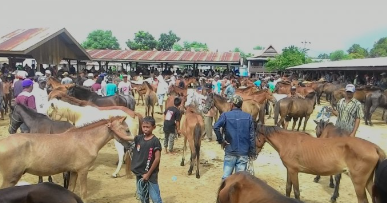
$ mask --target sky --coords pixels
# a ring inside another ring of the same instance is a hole
[[[140,30],[149,31],[157,40],[161,33],[171,30],[181,37],[181,41],[199,41],[207,44],[211,50],[228,51],[238,47],[245,52],[252,52],[253,47],[259,45],[265,47],[272,45],[278,50],[291,45],[305,47],[301,42],[308,42],[306,48],[310,49],[309,56],[316,56],[321,53],[328,53],[340,49],[347,50],[353,43],[358,43],[367,48],[372,48],[374,42],[380,38],[387,36],[387,15],[385,11],[387,3],[380,0],[359,1],[331,0],[318,1],[314,0],[241,0],[236,1],[220,0],[197,0],[193,1],[181,0],[144,0],[138,1],[124,0],[1,0],[0,37],[15,30],[40,27],[51,27],[66,28],[81,44],[86,38],[88,33],[96,29],[112,30],[113,34],[119,41],[121,48],[127,48],[125,43],[129,38],[133,39],[136,32]]]

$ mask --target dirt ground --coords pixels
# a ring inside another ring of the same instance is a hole
[[[187,173],[189,165],[189,156],[186,156],[186,166],[180,166],[183,139],[179,138],[175,143],[176,155],[167,154],[162,153],[159,177],[159,182],[163,201],[167,203],[180,203],[215,202],[216,198],[216,193],[221,181],[222,171],[222,161],[224,154],[219,145],[214,142],[202,142],[200,173],[202,178],[196,180],[195,175],[188,176]],[[119,203],[138,202],[135,197],[135,179],[126,179],[124,167],[121,170],[120,177],[116,178],[110,177],[116,168],[117,154],[112,140],[101,150],[95,163],[88,175],[88,202],[101,203]],[[267,143],[258,158],[254,163],[255,175],[264,180],[271,186],[283,194],[285,194],[286,177],[286,171],[280,159],[278,153]],[[301,198],[304,202],[319,203],[328,203],[334,190],[328,187],[329,181],[329,177],[322,177],[319,183],[313,183],[314,176],[306,174],[299,174]],[[362,120],[357,136],[377,144],[387,151],[387,145],[385,141],[387,137],[386,124],[380,120],[381,115],[380,112],[376,112],[373,117],[374,121],[374,127],[365,126]],[[356,197],[352,183],[348,175],[343,175],[340,187],[340,196],[337,202],[339,203],[356,202]],[[316,109],[307,124],[307,132],[315,136],[315,125],[313,120],[321,106],[316,106]],[[4,137],[8,136],[8,130],[9,118],[7,117],[5,121],[0,121],[0,137]],[[154,132],[161,140],[163,136],[161,128],[162,123],[162,116],[158,114],[154,114],[157,122],[157,127]],[[25,181],[31,183],[37,183],[37,177],[32,175],[27,174],[22,177],[21,181]],[[61,174],[53,177],[55,182],[62,185],[63,181]],[[144,113],[144,107],[141,105],[136,107],[137,112]],[[273,125],[273,119],[267,119],[266,124]],[[77,187],[75,192],[79,195],[79,187]],[[155,112],[161,111],[157,106]],[[334,116],[330,121],[336,121]],[[323,106],[328,104],[322,101]]]

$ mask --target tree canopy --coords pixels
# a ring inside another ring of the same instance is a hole
[[[323,54],[319,54],[318,57],[318,59],[329,59],[330,58],[328,54],[324,53]]]
[[[282,50],[282,54],[277,55],[274,59],[270,59],[265,65],[265,68],[270,71],[284,71],[286,68],[295,66],[303,64],[310,62],[310,59],[306,57],[306,55],[304,51],[298,47],[292,46],[288,46],[290,47],[286,47]]]
[[[120,48],[117,38],[113,36],[112,31],[108,30],[95,30],[88,34],[87,40],[82,43],[82,47],[86,49],[111,49],[115,50]]]
[[[184,40],[183,45],[176,43],[173,46],[173,50],[178,51],[191,51],[192,48],[195,51],[207,51],[209,50],[207,45],[208,44],[195,41],[191,42],[185,41]]]
[[[149,32],[142,31],[138,31],[140,32],[135,33],[135,37],[133,41],[129,39],[128,40],[126,43],[129,48],[133,50],[141,50],[143,51],[148,50],[152,50],[157,47],[158,42],[155,39]]]
[[[253,50],[262,50],[266,48],[258,45],[254,47]]]
[[[356,59],[359,58],[364,58],[368,57],[368,50],[362,47],[358,44],[353,44],[347,51],[350,56],[350,58]]]
[[[172,50],[174,44],[180,41],[180,37],[179,37],[174,33],[171,31],[167,32],[169,33],[162,33],[159,38],[157,46],[157,50],[161,50],[168,51]]]
[[[345,60],[352,59],[350,55],[348,54],[346,54],[346,52],[342,50],[337,50],[331,53],[330,54],[330,60],[333,61]]]
[[[373,57],[383,57],[387,56],[387,37],[382,37],[384,38],[379,39],[374,45],[370,52],[370,56]]]

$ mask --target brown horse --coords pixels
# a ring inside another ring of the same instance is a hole
[[[322,91],[319,93],[321,94],[320,96],[321,98],[322,93],[325,93],[326,99],[328,102],[332,102],[332,100],[334,97],[333,93],[337,90],[338,90],[345,87],[345,84],[329,83],[325,83],[323,86]]]
[[[349,137],[349,133],[348,132],[336,127],[333,123],[330,123],[321,119],[320,121],[313,121],[317,124],[316,127],[316,137],[319,138],[329,138],[342,137],[344,136]],[[339,188],[341,177],[341,173],[336,175],[335,176],[336,186],[334,185],[332,176],[330,176],[330,182],[329,187],[334,188],[335,188],[334,192],[331,198],[331,201],[334,202],[336,201],[337,197],[339,197]],[[320,179],[320,175],[318,175],[314,178],[314,182],[316,182],[317,183]]]
[[[187,92],[188,89],[186,88],[181,88],[177,86],[173,85],[169,86],[168,90],[168,94],[171,95],[186,96],[187,96],[188,93]]]
[[[354,185],[357,198],[359,203],[364,203],[368,202],[365,187],[371,195],[372,191],[374,171],[378,163],[382,161],[386,158],[384,151],[374,144],[365,140],[353,137],[319,138],[315,138],[306,133],[297,132],[285,130],[276,126],[268,126],[258,125],[256,132],[257,153],[261,150],[265,142],[268,142],[280,155],[281,160],[287,169],[287,173],[286,196],[290,196],[292,185],[294,189],[295,198],[300,199],[299,183],[298,178],[298,172],[317,175],[335,175],[340,173],[346,168],[351,175],[350,177]]]
[[[220,115],[224,112],[232,111],[231,110],[231,104],[227,102],[228,99],[217,94],[211,93],[207,96],[207,98],[205,102],[204,113],[207,113],[211,108],[215,106],[219,111]],[[253,121],[257,121],[256,120],[260,111],[260,106],[256,101],[252,100],[244,100],[241,109],[245,112],[251,114]]]
[[[76,85],[74,84],[61,84],[61,82],[59,80],[52,76],[51,76],[47,78],[47,85],[48,89],[52,90],[50,92],[54,90],[62,91],[63,92],[67,92],[69,88],[73,87]]]
[[[308,94],[305,99],[297,98],[290,98],[290,97],[282,99],[277,102],[275,106],[274,119],[274,123],[278,126],[282,125],[284,129],[287,129],[288,123],[293,117],[293,123],[292,130],[294,130],[297,120],[300,118],[298,126],[297,131],[299,131],[301,124],[303,118],[305,117],[304,125],[302,130],[305,131],[306,125],[314,109],[316,101],[316,96],[315,92],[311,92],[313,93]],[[277,123],[279,114],[281,117]]]
[[[169,96],[165,102],[165,109],[169,108],[170,107],[174,106],[174,99],[180,96],[176,96],[176,95],[174,96]],[[187,97],[180,97],[181,99],[181,104],[178,108],[183,114],[184,112],[184,105],[187,99]]]
[[[83,203],[80,197],[68,190],[60,186],[53,183],[40,183],[42,184],[30,185],[18,186],[6,188],[0,190],[0,202],[9,203]]]
[[[184,166],[186,146],[187,140],[188,140],[191,152],[190,163],[190,167],[188,171],[188,175],[191,175],[193,170],[194,164],[195,159],[196,161],[196,178],[200,178],[199,168],[200,162],[200,153],[201,139],[204,135],[205,131],[204,128],[204,124],[202,116],[197,112],[195,108],[188,106],[185,113],[185,117],[182,120],[182,127],[181,132],[184,136],[184,140],[183,153],[182,157],[181,166]]]
[[[244,172],[238,172],[228,177],[222,182],[220,187],[218,191],[216,203],[242,203],[246,202],[253,203],[300,203],[300,201],[287,197],[283,195],[276,190],[260,179],[248,173],[243,171]]]
[[[184,82],[184,87],[187,88],[189,88],[187,87],[191,84],[194,84],[194,86],[198,86],[199,84],[198,80],[196,79],[198,78],[193,77],[189,77],[187,78],[181,79],[177,79],[175,83],[176,84],[178,85],[182,79],[183,82]]]
[[[278,82],[273,92],[275,93],[282,94],[290,94],[291,87],[292,87],[290,82]],[[315,92],[313,88],[309,87],[303,87],[299,86],[297,87],[296,88],[296,92],[302,95],[303,96],[305,96],[312,92]]]
[[[146,92],[146,90],[147,89],[143,88],[143,84],[137,84],[133,83],[131,84],[133,88],[133,92],[137,92],[138,96],[138,100],[137,103],[138,105],[141,97],[142,103],[143,106],[144,104],[144,96]]]
[[[154,117],[154,107],[157,101],[157,97],[155,92],[152,87],[148,82],[144,81],[143,87],[146,89],[145,98],[145,116],[150,116]]]
[[[85,202],[87,195],[87,176],[89,169],[93,164],[97,157],[99,150],[108,142],[114,138],[123,142],[122,140],[133,141],[133,136],[128,137],[128,127],[125,121],[126,117],[116,117],[106,120],[102,120],[84,127],[72,129],[64,133],[55,135],[49,134],[15,134],[0,140],[0,161],[1,159],[0,169],[3,179],[1,188],[14,187],[24,173],[28,173],[39,176],[45,176],[52,175],[68,171],[71,172],[69,189],[74,191],[77,178],[79,177],[81,196]]]
[[[365,102],[367,95],[375,91],[379,91],[379,89],[369,88],[356,88],[356,90],[353,96],[356,99],[362,103],[366,103]],[[346,93],[345,88],[340,89],[336,90],[332,93],[332,97],[331,104],[334,106],[336,106],[338,101],[343,98],[345,98]]]
[[[317,104],[320,105],[320,100],[323,90],[325,82],[323,81],[313,81],[309,83],[302,83],[306,86],[304,87],[309,87],[313,89],[316,93],[317,99]]]

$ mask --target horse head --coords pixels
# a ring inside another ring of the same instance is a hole
[[[17,130],[21,125],[23,123],[22,118],[19,112],[18,111],[17,105],[13,107],[11,107],[12,110],[10,114],[9,113],[10,121],[8,131],[10,134],[14,134],[18,131]]]
[[[209,93],[211,94],[208,94],[206,99],[205,102],[203,110],[203,113],[207,114],[210,109],[214,106],[214,93]]]
[[[263,148],[264,145],[266,141],[265,129],[266,127],[262,124],[258,123],[256,127],[256,133],[255,131],[256,141],[256,155],[258,155]]]
[[[322,133],[325,128],[329,123],[329,121],[326,121],[322,119],[318,120],[314,120],[315,124],[316,122],[316,127],[315,129],[316,133],[316,137],[319,138],[322,134]]]
[[[125,121],[127,117],[125,116],[120,116],[111,118],[110,119],[108,123],[107,126],[115,135],[114,138],[121,143],[123,143],[126,141],[130,141],[134,138],[130,130],[128,125]]]

